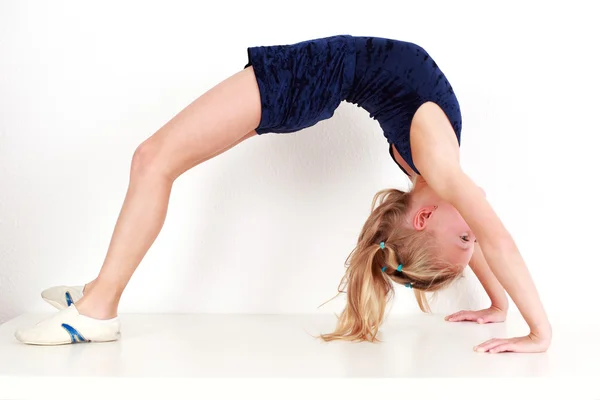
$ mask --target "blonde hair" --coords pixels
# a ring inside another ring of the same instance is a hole
[[[460,275],[461,269],[440,259],[435,239],[429,231],[413,229],[407,218],[413,191],[404,192],[396,189],[386,189],[378,192],[374,197],[371,208],[371,212],[360,233],[357,244],[345,262],[347,269],[338,289],[338,295],[347,290],[347,305],[339,317],[336,328],[332,333],[319,335],[324,340],[368,341],[373,342],[377,341],[377,333],[383,321],[387,303],[393,297],[394,291],[393,282],[403,285],[412,286],[418,305],[423,312],[431,312],[425,293],[439,290],[449,285]],[[404,264],[400,272],[396,270],[399,264]],[[384,242],[384,248],[380,248],[380,242]]]

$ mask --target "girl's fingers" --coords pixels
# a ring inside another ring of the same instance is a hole
[[[500,339],[493,338],[480,344],[474,347],[476,348],[484,346],[494,341],[496,341]]]
[[[507,339],[491,339],[477,346],[475,346],[474,350],[478,352],[485,352],[494,347],[507,343]]]
[[[457,312],[452,314],[445,317],[445,320],[449,321],[450,320],[458,316],[465,311],[459,311],[461,312]]]
[[[499,353],[503,352],[514,351],[514,343],[509,343],[504,343],[490,349],[489,350],[490,353]]]
[[[473,314],[473,312],[462,311],[451,315],[446,318],[447,321],[455,322],[464,321],[474,321],[476,317],[474,312]]]
[[[489,322],[494,322],[494,318],[492,316],[488,315],[486,315],[478,317],[476,322],[480,324],[491,323]]]

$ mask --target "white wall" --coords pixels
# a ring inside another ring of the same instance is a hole
[[[127,187],[130,158],[136,146],[196,97],[246,64],[246,46],[289,43],[341,33],[389,37],[416,42],[427,49],[450,79],[461,101],[464,121],[462,158],[464,167],[487,192],[491,202],[516,239],[551,315],[597,311],[599,197],[597,193],[598,151],[599,35],[591,8],[574,1],[555,6],[505,2],[497,6],[461,2],[369,1],[356,8],[345,2],[306,1],[290,10],[282,1],[214,2],[138,2],[0,1],[0,322],[26,311],[50,311],[38,293],[49,285],[82,283],[94,277],[101,264]],[[407,181],[388,155],[386,142],[376,123],[354,105],[342,104],[333,118],[297,134],[258,136],[187,173],[176,183],[165,228],[137,272],[123,298],[121,312],[328,312],[340,311],[344,299],[316,308],[335,293],[349,252],[366,217],[374,192],[385,187],[406,187]],[[457,287],[443,294],[436,310],[485,305],[485,297],[472,274]],[[414,312],[417,307],[409,291],[400,286],[392,313]]]

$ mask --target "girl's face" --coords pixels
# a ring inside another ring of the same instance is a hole
[[[468,265],[474,250],[474,246],[476,239],[473,233],[458,211],[449,203],[438,198],[434,205],[424,206],[418,209],[413,219],[413,227],[418,230],[427,230],[433,233],[442,247],[441,251],[446,261],[464,268]]]
[[[476,239],[473,233],[458,211],[449,203],[445,201],[439,201],[429,220],[428,227],[434,234],[442,247],[442,252],[452,264],[459,265],[463,267],[467,266],[473,253]]]

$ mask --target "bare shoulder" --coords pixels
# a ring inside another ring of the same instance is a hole
[[[413,161],[423,177],[433,189],[445,191],[451,189],[444,187],[454,180],[459,179],[463,173],[460,164],[460,150],[458,141],[449,120],[443,110],[436,104],[432,102],[426,102],[418,109],[413,118],[410,130],[410,137]]]
[[[412,121],[410,134],[413,159],[415,165],[429,186],[441,197],[452,204],[461,214],[474,232],[478,240],[484,245],[493,241],[497,243],[502,238],[507,238],[507,232],[486,198],[485,194],[463,170],[460,165],[459,146],[453,129],[444,112],[435,103],[425,103],[419,108]]]

